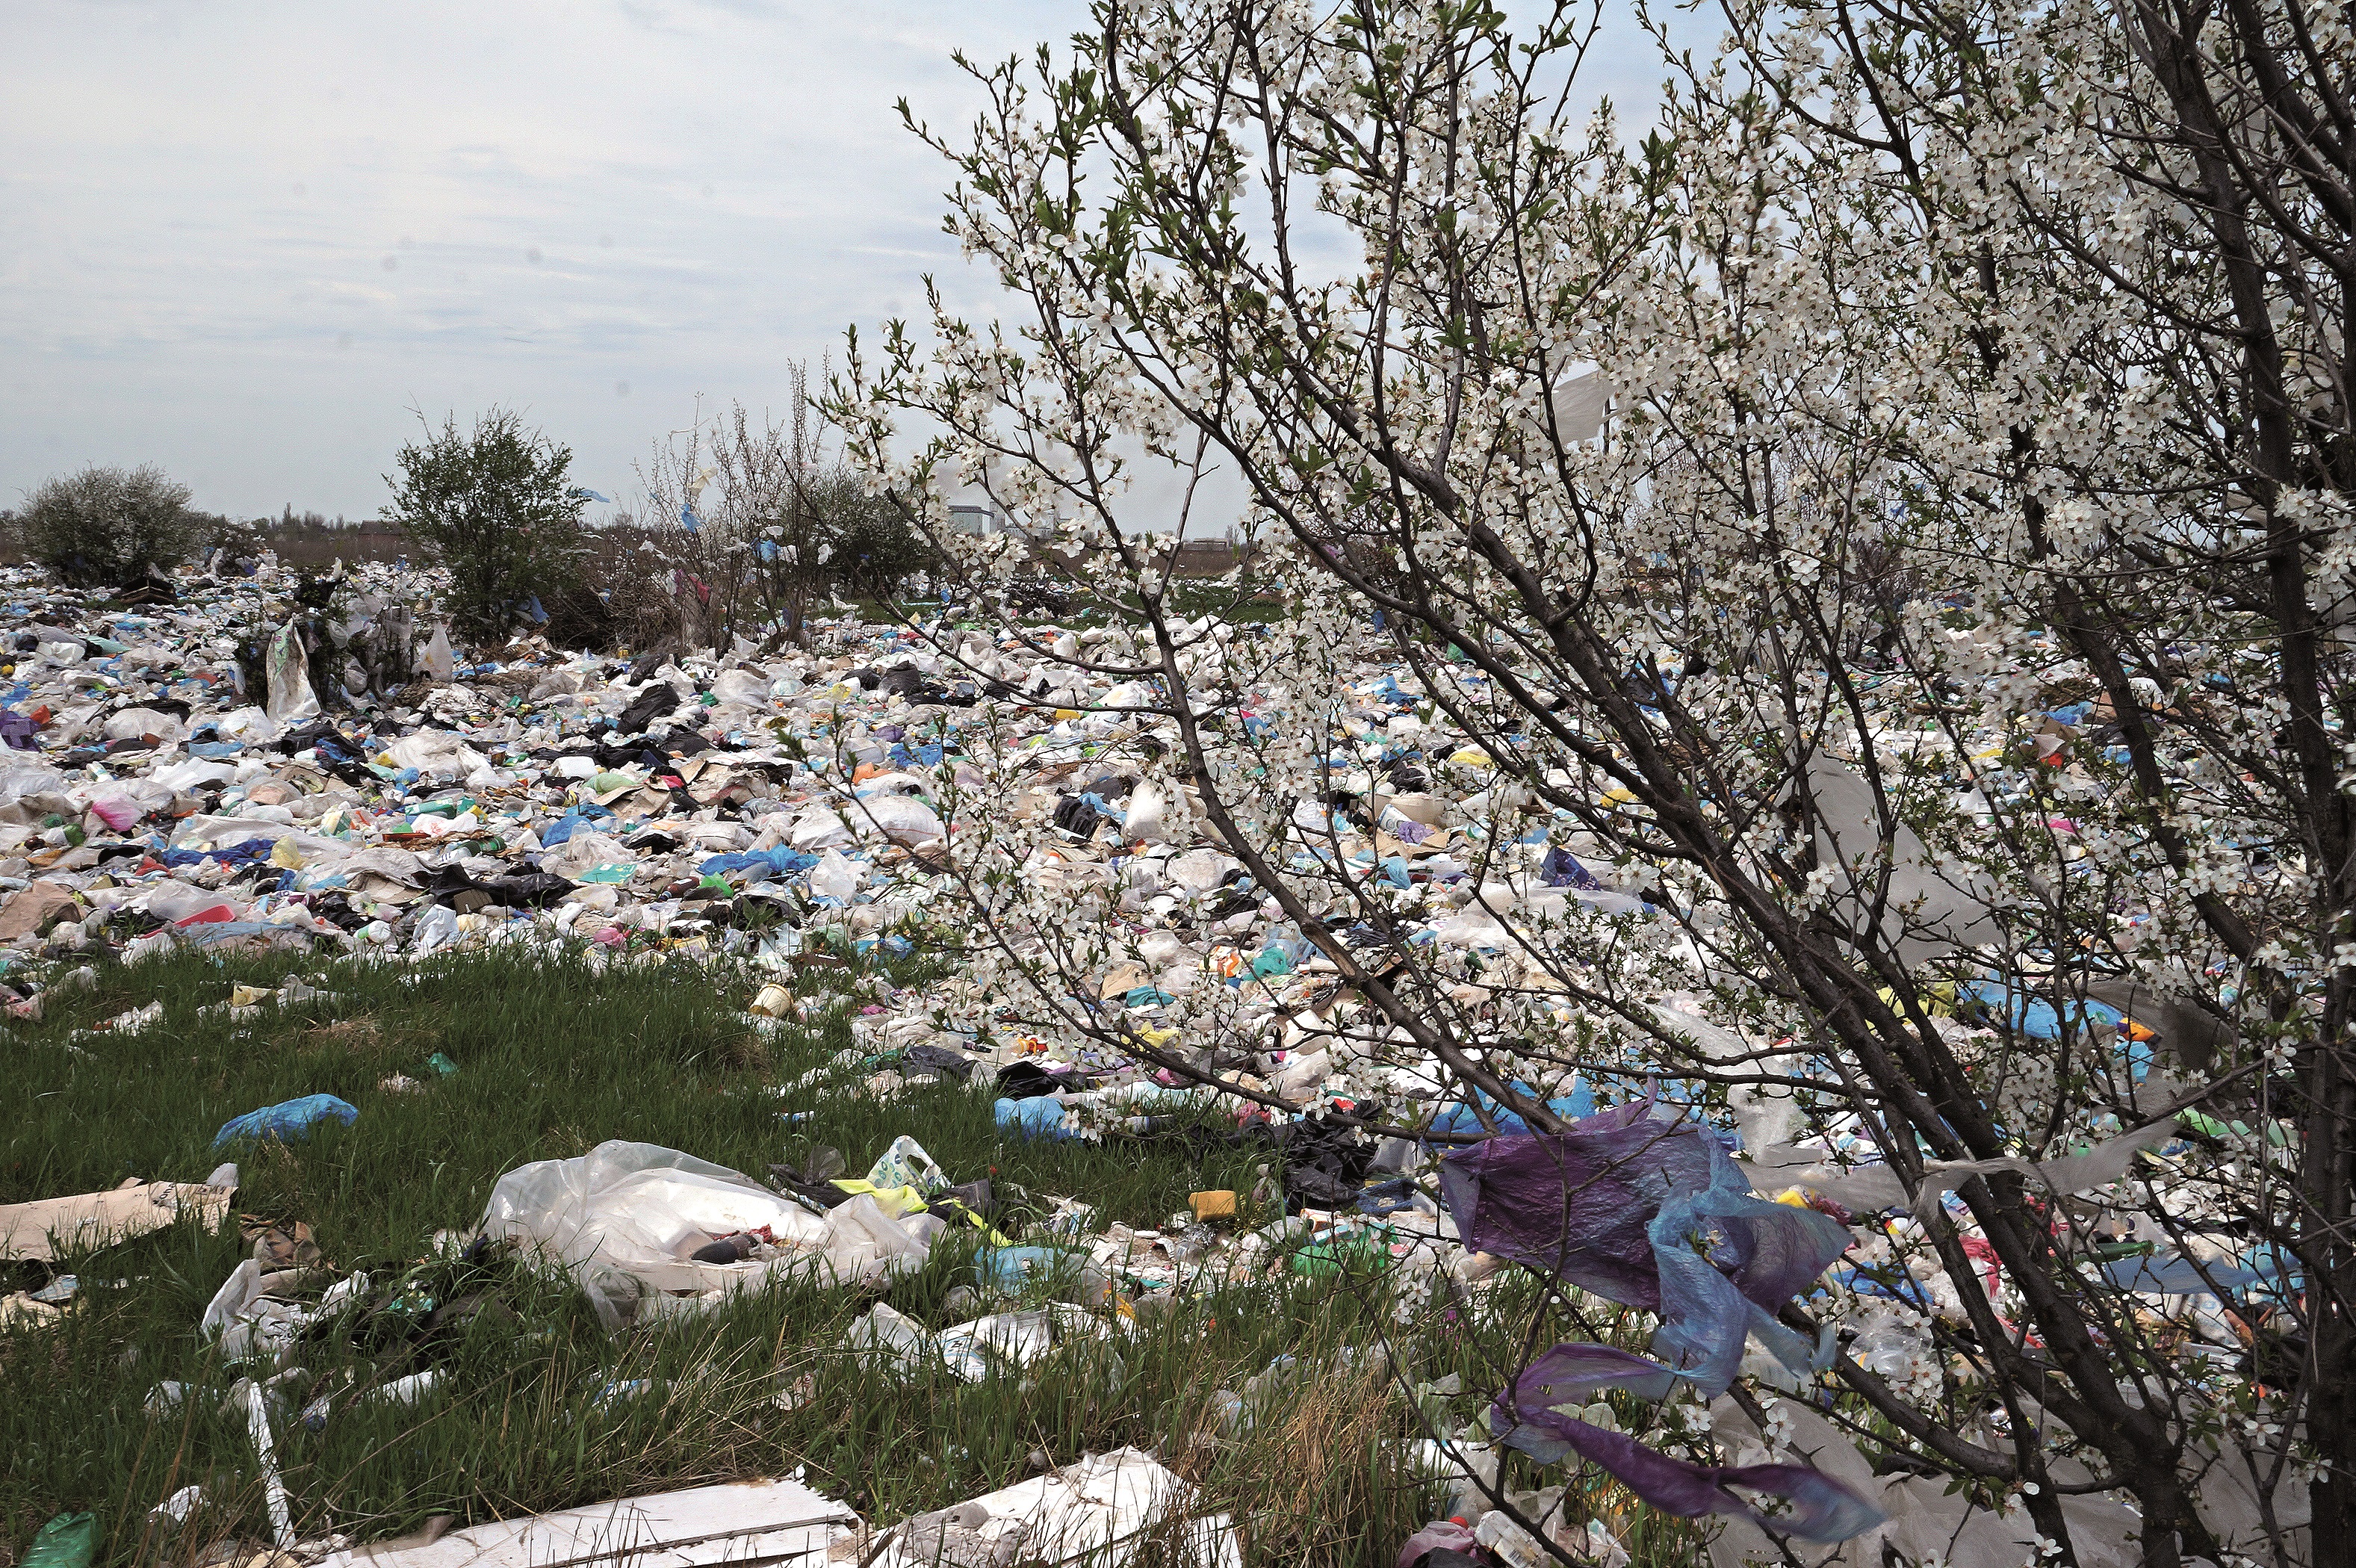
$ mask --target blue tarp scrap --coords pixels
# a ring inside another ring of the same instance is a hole
[[[274,840],[258,838],[209,850],[166,849],[152,852],[157,862],[168,869],[194,865],[210,859],[226,868],[240,868],[267,858],[273,851]]]
[[[1027,1139],[1047,1138],[1052,1141],[1068,1141],[1076,1135],[1065,1126],[1066,1109],[1062,1102],[1050,1096],[1040,1096],[1022,1100],[1000,1099],[995,1101],[994,1113],[997,1125]]]
[[[697,866],[699,875],[725,875],[758,867],[766,868],[766,875],[787,876],[809,870],[819,864],[820,856],[780,846],[766,850],[726,853],[710,857]]]
[[[1963,983],[1958,988],[1959,1000],[1977,1003],[1993,1016],[2002,1018],[2013,1032],[2038,1040],[2058,1041],[2062,1035],[2062,1015],[2051,1001],[2007,987],[1993,979]],[[2106,1037],[2116,1036],[2127,1019],[2118,1008],[2090,999],[2070,1002],[2071,1021],[2080,1032],[2098,1031]],[[2153,1054],[2149,1041],[2127,1040],[2125,1047],[2134,1079],[2140,1080],[2152,1065]]]

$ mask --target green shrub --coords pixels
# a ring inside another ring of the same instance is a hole
[[[809,503],[832,538],[830,561],[840,579],[856,591],[886,598],[903,577],[941,568],[943,560],[931,542],[913,526],[888,496],[869,493],[857,475],[841,467],[820,472],[809,485]]]
[[[73,476],[48,478],[30,493],[16,524],[25,555],[72,586],[125,586],[138,582],[153,569],[166,570],[187,559],[202,542],[205,520],[187,507],[190,491],[154,466],[127,469],[92,466]]]
[[[435,563],[452,575],[451,618],[462,636],[479,641],[502,639],[527,616],[527,605],[537,596],[544,606],[573,585],[586,542],[581,514],[584,501],[569,482],[570,450],[525,427],[515,413],[496,408],[479,416],[471,433],[461,433],[451,414],[438,433],[427,424],[423,440],[403,446],[397,457],[401,474],[385,476],[395,499],[381,515],[402,528]]]

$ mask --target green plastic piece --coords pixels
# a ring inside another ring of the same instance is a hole
[[[27,1552],[21,1568],[87,1568],[93,1557],[98,1538],[94,1515],[87,1511],[58,1515],[41,1528]]]
[[[1293,1273],[1313,1279],[1331,1279],[1346,1268],[1364,1270],[1381,1266],[1388,1262],[1388,1232],[1372,1229],[1340,1243],[1322,1242],[1302,1247],[1292,1253],[1289,1264]]]

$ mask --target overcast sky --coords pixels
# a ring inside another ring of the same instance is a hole
[[[947,168],[901,128],[892,104],[902,95],[934,124],[963,124],[979,102],[950,51],[993,57],[1070,32],[1087,15],[1078,0],[870,0],[849,5],[748,0],[443,0],[67,4],[6,0],[0,156],[0,505],[48,476],[87,464],[158,463],[193,488],[198,506],[241,516],[300,510],[373,516],[414,405],[435,416],[510,403],[573,449],[580,482],[626,499],[648,442],[730,398],[783,408],[786,361],[839,349],[845,326],[920,310],[922,274],[934,271],[974,312],[988,313],[993,290],[939,233]],[[1634,39],[1600,81],[1622,102],[1648,99],[1659,70]]]

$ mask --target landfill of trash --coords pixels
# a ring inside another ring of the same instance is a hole
[[[824,1144],[749,1175],[683,1149],[604,1136],[578,1155],[517,1164],[393,1281],[329,1267],[305,1232],[263,1225],[195,1325],[236,1379],[205,1395],[241,1423],[264,1486],[267,1541],[207,1544],[214,1562],[585,1562],[661,1549],[684,1561],[999,1564],[1125,1560],[1149,1539],[1176,1561],[1241,1563],[1254,1523],[1204,1508],[1172,1457],[1131,1448],[1074,1456],[948,1509],[873,1521],[795,1479],[656,1493],[383,1543],[314,1530],[273,1468],[287,1431],[452,1396],[434,1364],[364,1385],[317,1386],[304,1359],[321,1340],[456,1331],[521,1268],[578,1293],[607,1334],[648,1333],[778,1290],[843,1292],[864,1303],[838,1348],[878,1376],[1023,1380],[1079,1347],[1106,1355],[1191,1301],[1263,1276],[1381,1275],[1385,1315],[1480,1310],[1519,1262],[1634,1312],[1676,1367],[1602,1345],[1562,1346],[1527,1364],[1491,1408],[1395,1444],[1437,1514],[1404,1541],[1400,1566],[1629,1561],[1630,1540],[1563,1488],[1505,1491],[1506,1464],[1582,1457],[1593,1484],[1717,1528],[1725,1562],[1775,1536],[1907,1555],[2034,1549],[2035,1528],[1922,1476],[1873,1472],[1814,1409],[1730,1395],[1738,1377],[1794,1391],[1844,1354],[1902,1382],[1928,1352],[1896,1315],[1807,1344],[1772,1315],[1828,1269],[1872,1274],[1972,1172],[1912,1194],[1834,1145],[1783,1144],[1777,1110],[1758,1102],[1737,1137],[1648,1101],[1605,1104],[1576,1076],[1532,1089],[1571,1129],[1551,1140],[1443,1076],[1355,1066],[1334,948],[1359,936],[1286,920],[1157,764],[1170,748],[1149,689],[1087,672],[1103,628],[814,621],[805,645],[632,657],[562,651],[533,637],[469,660],[431,621],[431,575],[368,566],[320,590],[262,564],[252,576],[183,573],[171,597],[131,607],[5,575],[0,931],[8,1015],[29,1025],[112,965],[267,955],[411,967],[475,952],[565,950],[585,964],[751,975],[744,1026],[777,1036],[817,1023],[835,1003],[799,983],[819,967],[857,986],[849,1045],[763,1093],[787,1123],[829,1095],[891,1105],[913,1084],[948,1084],[985,1100],[1004,1139],[1079,1148],[1200,1136],[1254,1165],[1254,1185],[1198,1189],[1160,1224],[1113,1223],[1074,1193],[1021,1219],[983,1173],[937,1164],[918,1126],[856,1161]],[[1371,875],[1419,900],[1386,939],[1494,955],[1510,921],[1563,909],[1643,916],[1643,892],[1541,834],[1505,865],[1483,840],[1483,799],[1448,784],[1449,733],[1389,671],[1353,693],[1379,740],[1333,823]],[[37,1267],[182,1222],[225,1226],[241,1183],[233,1160],[208,1172],[0,1208],[0,1248],[13,1267]],[[1054,898],[1118,934],[1066,987],[1092,1028],[1076,1036],[1007,987],[989,953]],[[257,1107],[220,1128],[214,1148],[246,1159],[370,1110],[324,1092]],[[1611,1398],[1655,1402],[1696,1393],[1690,1436],[1764,1459],[1800,1449],[1815,1463],[1699,1464],[1623,1434]],[[2158,1256],[2148,1243],[2121,1247],[2113,1272],[2210,1314],[2216,1345],[2236,1344],[2207,1288],[2247,1260]],[[2175,1135],[2169,1117],[2037,1174],[2059,1195],[2100,1187]],[[971,1259],[971,1283],[928,1325],[876,1297],[950,1248]],[[90,1290],[64,1273],[6,1298],[5,1332],[38,1333]],[[334,992],[328,969],[222,997],[231,1016],[301,1007]],[[43,1529],[27,1568],[80,1568],[99,1547],[87,1514]],[[1665,1238],[1706,1214],[1751,1262],[1715,1266]],[[1367,1362],[1422,1399],[1492,1392],[1428,1379],[1370,1338]],[[2134,1521],[2087,1498],[2077,1521],[2129,1560]],[[1212,1391],[1213,1430],[1250,1423],[1269,1388]],[[1706,1047],[1716,1026],[1672,995],[1663,1015]],[[155,1502],[167,1524],[203,1510],[201,1482]],[[155,1027],[160,998],[106,1020],[110,1034]],[[159,1418],[200,1391],[158,1383]],[[1642,1181],[1614,1176],[1640,1150],[1660,1169]],[[1360,1136],[1375,1106],[1408,1135]],[[1187,1048],[1210,1016],[1227,1049]],[[900,986],[891,964],[932,966]]]
[[[431,577],[368,566],[322,589],[262,562],[253,574],[183,574],[171,595],[130,607],[8,573],[0,922],[10,1016],[29,1026],[117,961],[136,977],[176,953],[223,959],[295,955],[403,963],[515,943],[569,949],[598,963],[750,965],[754,1026],[785,1029],[822,1007],[793,984],[806,966],[906,958],[948,897],[943,819],[928,799],[994,707],[1023,718],[1020,746],[1049,748],[1042,778],[1074,773],[1115,726],[1080,714],[948,673],[919,637],[850,618],[814,626],[810,651],[658,661],[569,654],[530,639],[471,663],[414,621]],[[610,1140],[577,1158],[527,1163],[498,1179],[473,1227],[437,1236],[399,1281],[337,1270],[301,1225],[240,1224],[251,1251],[211,1293],[195,1328],[235,1380],[208,1393],[167,1379],[146,1401],[159,1421],[202,1396],[241,1423],[262,1479],[267,1541],[206,1540],[208,1560],[454,1562],[481,1552],[592,1558],[666,1545],[666,1528],[695,1537],[681,1560],[892,1563],[1120,1561],[1166,1520],[1180,1561],[1240,1562],[1237,1531],[1150,1454],[1096,1454],[882,1532],[795,1482],[690,1491],[364,1548],[335,1531],[305,1534],[274,1457],[289,1424],[317,1433],[341,1411],[402,1410],[450,1396],[440,1365],[323,1389],[304,1367],[323,1337],[368,1344],[413,1310],[446,1335],[451,1297],[477,1304],[517,1255],[570,1277],[609,1332],[714,1308],[786,1280],[868,1290],[920,1267],[947,1231],[980,1249],[970,1286],[937,1332],[877,1301],[852,1323],[842,1349],[900,1374],[923,1366],[968,1382],[1022,1374],[1061,1347],[1114,1342],[1189,1294],[1269,1270],[1327,1280],[1371,1258],[1447,1275],[1465,1266],[1434,1199],[1400,1173],[1419,1151],[1258,1112],[1254,1188],[1198,1191],[1160,1228],[1108,1223],[1064,1197],[1021,1238],[1000,1233],[989,1180],[957,1182],[905,1135],[855,1177],[831,1148],[758,1179],[675,1149]],[[1139,1062],[1049,1048],[1018,1031],[990,1046],[926,1023],[924,993],[877,983],[851,1047],[772,1091],[787,1103],[837,1089],[887,1099],[911,1078],[979,1089],[1009,1137],[1061,1141],[1173,1125],[1187,1098]],[[225,1161],[194,1182],[143,1181],[0,1207],[0,1247],[13,1268],[49,1270],[48,1283],[6,1297],[5,1328],[37,1334],[90,1298],[93,1283],[52,1267],[185,1221],[221,1228],[241,1187],[238,1164]],[[365,1107],[312,1093],[233,1117],[211,1141],[219,1155],[299,1142]],[[1077,847],[1105,824],[1162,842],[1150,789],[1116,806],[1134,779],[1092,778],[1046,808]],[[238,985],[208,1010],[235,1022],[335,999],[327,970],[273,985]],[[51,1520],[23,1558],[32,1568],[76,1568],[101,1547],[86,1512]],[[1161,842],[1173,902],[1218,889],[1211,856]],[[220,1498],[190,1483],[154,1504],[147,1527],[184,1527]],[[155,998],[74,1036],[93,1044],[158,1026],[166,1005]],[[1314,958],[1297,932],[1270,934],[1254,972],[1280,977]],[[1210,1395],[1217,1422],[1247,1424],[1263,1396],[1260,1377]],[[424,644],[412,680],[382,691],[377,655],[395,639]],[[1274,1080],[1305,1107],[1322,1082],[1313,1058]],[[419,1080],[395,1073],[379,1090],[413,1093]],[[458,1070],[437,1052],[422,1074]]]

